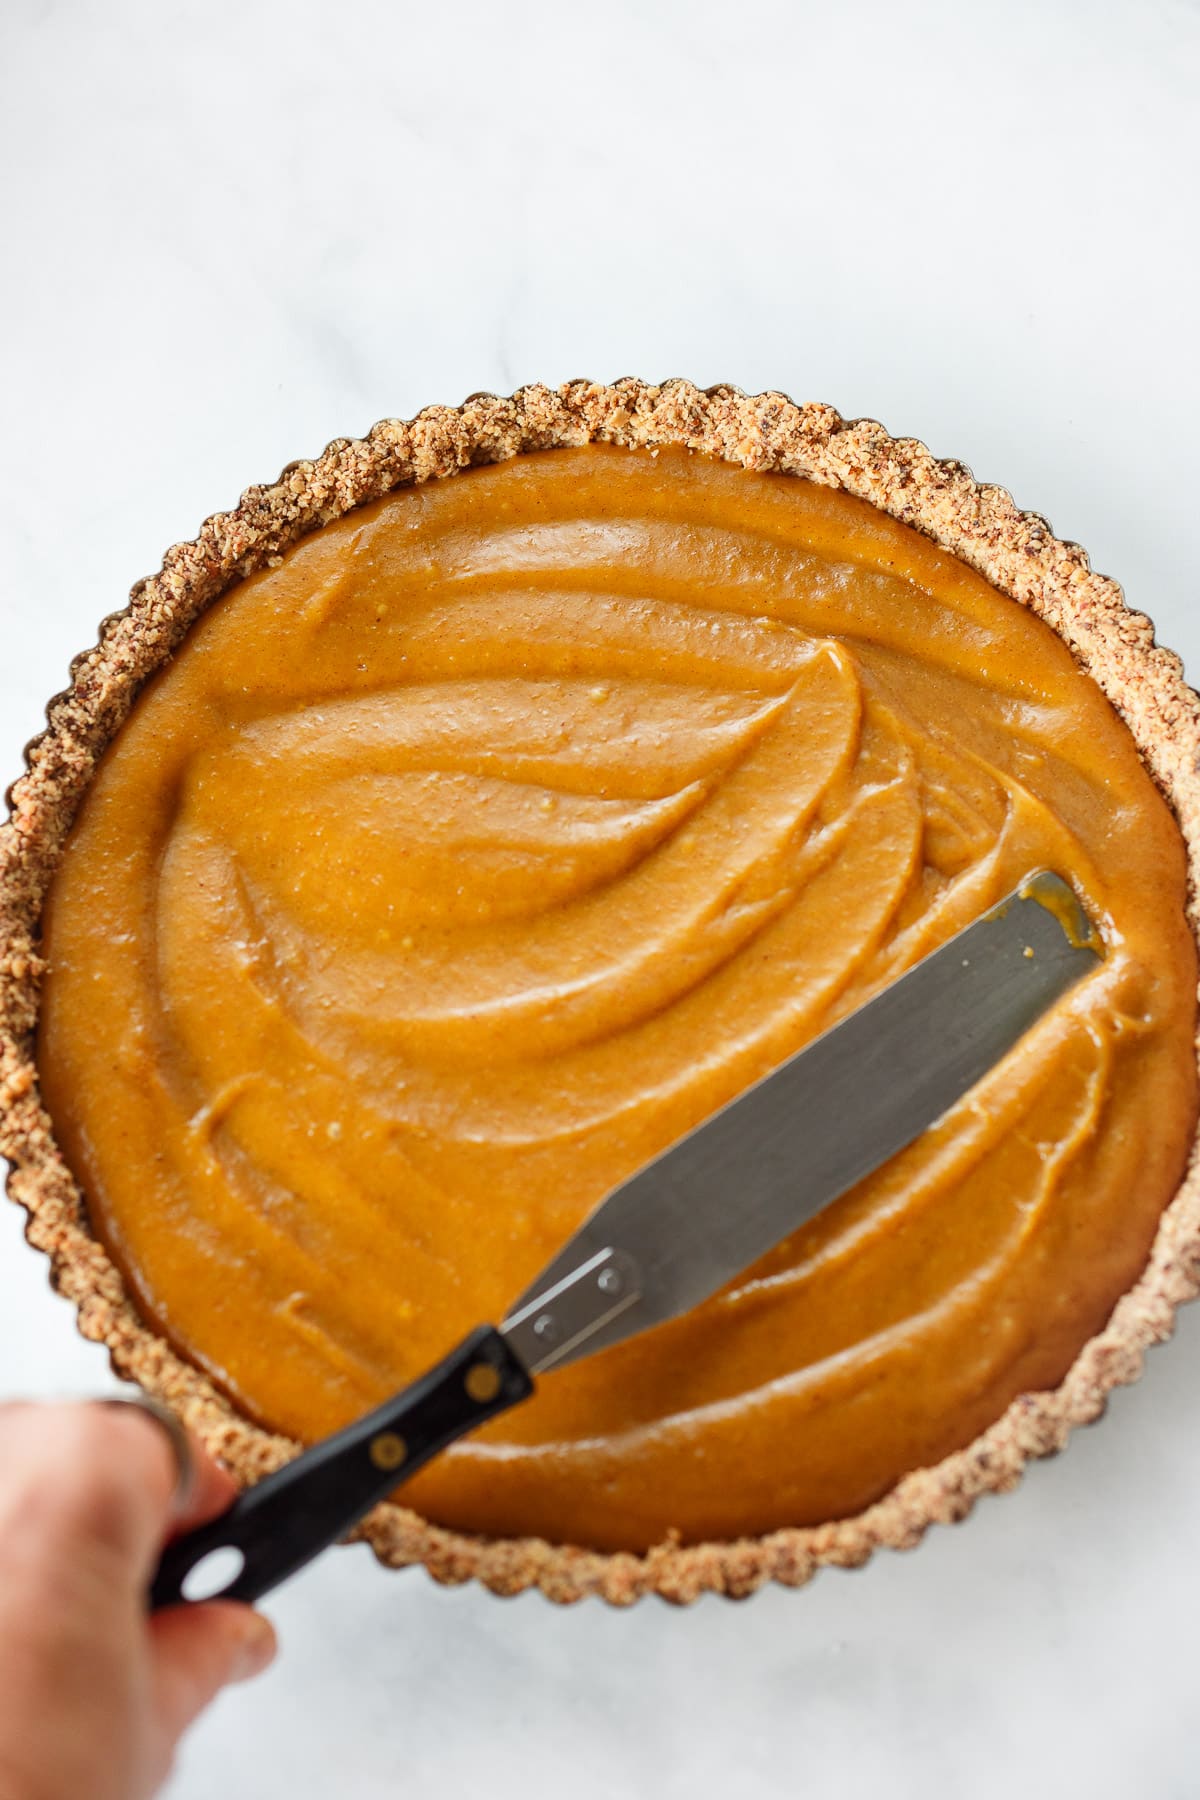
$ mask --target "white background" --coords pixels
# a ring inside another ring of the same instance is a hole
[[[0,764],[6,782],[73,654],[165,549],[252,482],[377,418],[535,379],[681,375],[826,400],[960,457],[1083,544],[1200,671],[1195,542],[1200,14],[1196,0],[791,0],[402,3],[122,0],[1,0],[0,21],[1,258]],[[759,1797],[1073,1796],[1181,1800],[1200,1790],[1200,1308],[1104,1422],[960,1529],[939,1531],[916,1553],[735,1604],[552,1607],[380,1572],[363,1549],[336,1552],[270,1602],[284,1653],[264,1681],[224,1697],[184,1747],[171,1800],[312,1796]],[[0,1211],[0,1393],[94,1391],[109,1380],[6,1208]]]

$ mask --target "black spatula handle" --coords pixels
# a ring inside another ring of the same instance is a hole
[[[454,1440],[528,1397],[534,1389],[530,1376],[497,1330],[485,1325],[472,1333],[433,1370],[370,1414],[306,1452],[241,1495],[222,1516],[175,1540],[165,1549],[151,1587],[150,1604],[156,1609],[183,1601],[186,1578],[211,1553],[229,1548],[241,1553],[242,1566],[222,1588],[192,1598],[227,1598],[253,1603],[345,1534],[369,1509]]]

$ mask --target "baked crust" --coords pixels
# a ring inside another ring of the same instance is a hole
[[[1127,608],[1117,583],[1092,571],[1082,549],[1054,537],[1045,519],[1018,510],[1006,490],[976,482],[964,464],[937,460],[917,440],[892,438],[874,420],[844,421],[832,407],[721,386],[703,392],[679,379],[657,386],[626,378],[610,386],[577,380],[554,390],[535,384],[506,399],[479,393],[456,408],[430,407],[409,422],[383,420],[361,440],[335,439],[318,459],[290,464],[274,485],[249,488],[235,509],[208,518],[194,541],[169,549],[159,573],[134,587],[127,608],[103,622],[97,645],[72,664],[70,687],[47,707],[47,729],[26,751],[27,771],[10,790],[10,819],[0,826],[0,1152],[9,1162],[8,1193],[28,1211],[27,1239],[50,1257],[54,1287],[75,1303],[82,1335],[108,1344],[114,1369],[169,1405],[246,1484],[295,1455],[297,1444],[249,1424],[204,1376],[139,1319],[114,1263],[89,1231],[83,1198],[59,1150],[39,1094],[34,1048],[41,973],[37,934],[43,901],[81,795],[147,677],[169,658],[196,617],[236,579],[273,563],[302,535],[394,489],[523,453],[598,440],[628,447],[684,446],[751,469],[785,472],[847,490],[928,535],[1049,623],[1126,721],[1153,778],[1175,813],[1188,849],[1188,921],[1200,942],[1200,699],[1185,685],[1179,657],[1155,644],[1151,622]],[[622,1606],[650,1592],[685,1603],[708,1591],[741,1597],[770,1581],[800,1587],[823,1565],[859,1566],[879,1547],[911,1548],[931,1524],[962,1519],[981,1494],[1015,1487],[1028,1460],[1061,1450],[1072,1428],[1098,1418],[1112,1389],[1139,1377],[1146,1348],[1171,1334],[1176,1308],[1200,1290],[1200,1157],[1194,1149],[1184,1181],[1164,1213],[1146,1268],[1055,1390],[1020,1395],[990,1429],[936,1466],[908,1473],[884,1498],[855,1517],[742,1540],[683,1546],[671,1539],[643,1554],[609,1554],[535,1539],[495,1540],[446,1531],[395,1502],[377,1506],[356,1531],[388,1566],[423,1564],[440,1583],[478,1580],[502,1596],[533,1587],[564,1604],[592,1594]]]

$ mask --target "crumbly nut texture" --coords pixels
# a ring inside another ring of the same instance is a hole
[[[109,1257],[89,1231],[82,1196],[58,1149],[39,1092],[33,1052],[41,972],[37,920],[80,796],[147,677],[173,654],[194,619],[236,579],[273,562],[302,535],[399,486],[450,477],[465,467],[595,439],[629,447],[679,445],[753,469],[790,473],[852,492],[937,541],[1051,624],[1123,717],[1182,829],[1189,857],[1189,919],[1200,939],[1200,700],[1184,683],[1179,657],[1155,644],[1150,621],[1126,608],[1118,584],[1092,571],[1081,548],[1055,538],[1043,518],[1019,511],[1005,490],[975,481],[963,464],[938,460],[917,440],[893,438],[874,420],[844,421],[832,407],[721,386],[704,392],[681,380],[655,385],[629,380],[526,387],[510,398],[475,394],[459,408],[431,407],[409,422],[382,420],[361,440],[336,439],[316,460],[293,463],[272,486],[249,488],[236,508],[208,519],[194,541],[171,548],[158,574],[134,587],[127,609],[104,622],[97,647],[76,659],[69,689],[49,704],[47,729],[27,751],[28,770],[11,789],[9,820],[0,826],[0,1152],[9,1162],[8,1192],[28,1213],[27,1239],[49,1256],[55,1287],[76,1304],[81,1333],[108,1345],[115,1369],[170,1405],[243,1482],[252,1482],[296,1453],[296,1444],[248,1424],[212,1384],[140,1320]],[[935,1467],[912,1472],[879,1502],[853,1518],[743,1540],[686,1546],[669,1539],[644,1555],[609,1554],[532,1539],[491,1541],[444,1530],[394,1502],[378,1506],[357,1530],[386,1565],[423,1564],[440,1583],[478,1580],[501,1596],[536,1587],[557,1603],[594,1595],[623,1606],[650,1592],[683,1603],[709,1591],[744,1597],[769,1581],[800,1587],[823,1565],[859,1566],[879,1547],[911,1548],[931,1523],[962,1519],[982,1493],[1012,1489],[1029,1459],[1061,1450],[1072,1428],[1098,1418],[1112,1389],[1139,1377],[1146,1348],[1170,1335],[1176,1309],[1200,1289],[1200,1168],[1194,1151],[1185,1180],[1165,1212],[1146,1269],[1055,1390],[1020,1395],[989,1430]]]

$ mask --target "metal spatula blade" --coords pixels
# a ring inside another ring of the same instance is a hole
[[[227,1513],[167,1546],[151,1587],[152,1606],[216,1597],[254,1601],[300,1568],[445,1446],[533,1393],[533,1374],[599,1350],[694,1307],[933,1124],[1009,1051],[1049,1007],[1099,962],[1099,940],[1070,887],[1054,874],[1041,872],[967,929],[622,1184],[599,1206],[512,1309],[499,1330],[482,1325],[419,1381],[240,1496]],[[209,1560],[230,1550],[240,1558],[240,1571],[218,1588],[190,1586]]]
[[[1072,889],[1059,876],[1044,870],[867,1003],[681,1139],[610,1194],[521,1297],[500,1328],[532,1373],[597,1350],[693,1308],[936,1122],[1011,1049],[1054,1001],[1098,964],[1098,939]]]

